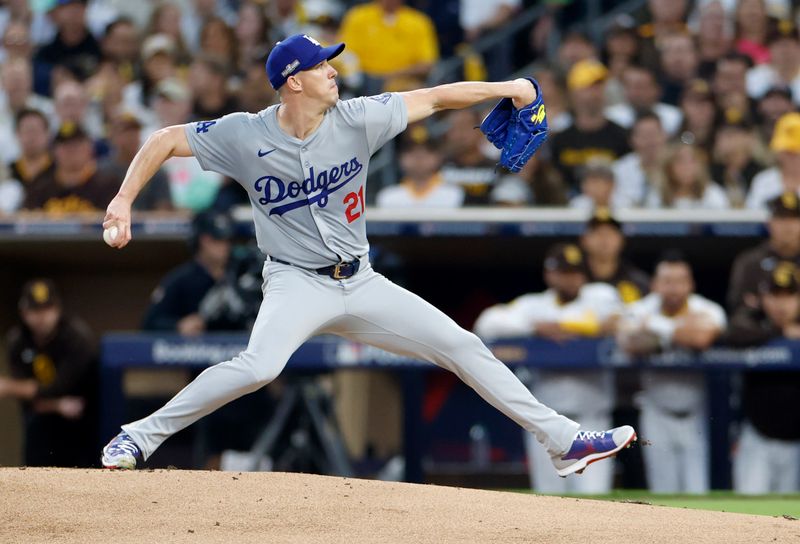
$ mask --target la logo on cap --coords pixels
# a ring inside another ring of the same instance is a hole
[[[315,39],[305,34],[302,35],[302,36],[313,44],[319,47],[321,47],[321,44]]]

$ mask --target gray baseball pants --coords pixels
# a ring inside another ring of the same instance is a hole
[[[264,268],[263,301],[246,350],[231,360],[209,367],[160,409],[147,417],[121,427],[131,436],[147,459],[167,438],[234,399],[257,390],[274,380],[282,371],[292,353],[312,336],[328,333],[404,355],[431,362],[454,373],[492,405],[535,436],[551,455],[562,454],[568,450],[579,428],[578,424],[540,403],[504,364],[497,359],[478,337],[460,327],[446,315],[416,295],[396,285],[373,270],[365,257],[358,273],[347,280],[338,280],[282,263],[267,261]]]

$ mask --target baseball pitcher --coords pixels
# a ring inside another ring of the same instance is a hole
[[[581,471],[591,462],[614,455],[637,438],[630,426],[596,432],[579,430],[579,425],[540,403],[514,375],[481,341],[431,305],[371,269],[365,227],[365,186],[370,156],[410,124],[441,110],[468,107],[488,99],[502,99],[483,126],[492,143],[502,149],[501,164],[516,171],[547,136],[544,106],[536,82],[529,78],[500,83],[464,82],[400,93],[391,93],[339,101],[335,70],[327,62],[342,52],[344,44],[323,47],[308,35],[294,35],[275,45],[265,64],[269,80],[280,96],[280,103],[256,113],[236,113],[214,120],[169,127],[152,134],[135,157],[116,197],[109,204],[103,226],[118,235],[107,240],[113,247],[123,248],[131,241],[130,210],[136,195],[164,161],[173,156],[195,156],[202,167],[236,179],[248,192],[252,205],[258,245],[266,257],[263,272],[263,301],[246,350],[232,359],[208,368],[163,407],[144,419],[128,424],[102,451],[104,467],[132,469],[151,455],[168,437],[232,400],[263,387],[279,375],[293,352],[311,336],[327,333],[432,362],[455,373],[485,399],[532,434],[550,454],[556,471],[562,476]]]

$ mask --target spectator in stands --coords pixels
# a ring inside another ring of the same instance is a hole
[[[615,190],[620,207],[632,207],[641,206],[649,189],[655,185],[661,165],[662,154],[667,141],[667,136],[662,127],[660,117],[652,112],[645,111],[638,115],[631,129],[630,140],[632,151],[615,161],[612,167],[616,183]]]
[[[544,263],[545,282],[549,288],[541,293],[523,295],[510,303],[491,306],[481,314],[475,324],[475,332],[485,338],[532,336],[563,342],[572,338],[597,336],[608,333],[607,323],[622,310],[622,303],[613,287],[603,284],[587,284],[586,268],[583,255],[578,246],[571,244],[557,244],[548,250]],[[614,394],[612,376],[607,370],[578,371],[541,370],[533,381],[532,391],[535,396],[561,413],[581,418],[584,425],[610,425]],[[562,479],[549,470],[550,459],[547,453],[532,440],[525,438],[532,484],[537,493],[585,493],[596,494],[609,492],[612,486],[613,464],[592,466],[580,478]]]
[[[800,414],[796,406],[800,391],[800,374],[796,371],[744,371],[742,378],[742,408],[744,419],[734,457],[733,472],[734,491],[744,494],[797,493],[800,489]],[[765,274],[759,285],[759,309],[741,307],[732,318],[725,339],[731,345],[744,347],[760,345],[778,338],[800,339],[800,286],[798,282],[796,264],[782,261],[769,273]]]
[[[239,51],[237,39],[235,32],[224,20],[218,17],[212,17],[205,22],[200,35],[200,53],[206,56],[215,58],[225,66],[234,71],[238,66],[239,56]]]
[[[115,178],[111,178],[97,170],[92,141],[88,134],[78,125],[68,122],[60,127],[53,141],[55,163],[53,170],[46,170],[29,183],[23,208],[33,210],[42,210],[53,213],[67,213],[94,212],[104,210],[118,189],[120,180]]]
[[[192,0],[189,8],[182,11],[180,25],[181,31],[189,50],[193,54],[199,53],[201,46],[201,34],[206,22],[215,17],[221,18],[229,25],[235,21],[236,15],[231,2],[222,2],[215,0]]]
[[[543,152],[539,152],[530,158],[526,164],[518,174],[506,174],[495,185],[490,194],[490,202],[495,205],[516,207],[533,205],[538,207],[549,206],[566,206],[568,202],[567,189],[559,172],[552,165]]]
[[[2,49],[0,49],[0,61],[4,63],[11,59],[23,59],[28,60],[32,59],[33,47],[30,36],[30,30],[23,20],[13,19],[8,22],[2,36]]]
[[[716,116],[716,107],[715,100],[708,83],[699,79],[690,82],[683,93],[680,104],[683,115],[683,123],[679,132],[681,141],[699,146],[709,152],[713,143],[713,133]]]
[[[638,114],[647,111],[651,111],[657,115],[665,132],[670,136],[674,136],[680,128],[682,117],[681,110],[675,106],[659,102],[661,90],[654,72],[641,65],[630,65],[623,71],[622,78],[625,97],[624,102],[606,108],[605,113],[607,118],[626,129],[631,129]]]
[[[255,56],[249,60],[247,64],[243,65],[244,70],[237,94],[237,99],[242,111],[257,112],[272,104],[276,103],[278,96],[269,83],[264,67],[265,65],[265,58],[261,56]]]
[[[601,158],[595,158],[587,162],[585,166],[580,169],[580,193],[569,200],[569,206],[589,211],[598,207],[605,208],[615,208],[624,207],[626,203],[620,201],[619,194],[616,190],[614,173],[608,160]]]
[[[705,378],[701,371],[655,370],[648,369],[642,372],[642,390],[639,394],[641,436],[651,444],[643,450],[646,473],[650,491],[657,493],[680,493],[703,494],[709,490],[709,465]],[[702,351],[708,349],[726,328],[726,315],[719,305],[695,293],[691,265],[681,255],[673,254],[663,256],[656,267],[651,294],[628,306],[618,327],[617,342],[624,351],[634,357],[646,356],[664,350],[685,350]]]
[[[64,312],[60,297],[52,281],[47,279],[34,279],[25,284],[19,303],[20,324],[9,332],[7,346],[11,376],[0,378],[0,398],[8,397],[17,399],[22,403],[25,437],[24,464],[28,466],[48,466],[89,467],[97,464],[94,453],[95,433],[96,363],[97,349],[90,330],[83,321]]]
[[[27,186],[39,175],[46,172],[52,173],[54,166],[53,157],[50,151],[50,133],[48,117],[42,112],[35,109],[23,109],[16,116],[16,137],[20,147],[20,157],[9,164],[9,168],[11,177],[20,181]]]
[[[486,205],[489,201],[489,195],[498,178],[495,159],[486,154],[486,141],[481,132],[473,128],[481,123],[481,113],[475,109],[454,110],[448,117],[449,125],[445,138],[443,149],[445,161],[441,171],[445,183],[461,186],[465,192],[465,205]]]
[[[770,54],[767,44],[768,26],[768,20],[766,6],[764,0],[739,0],[736,7],[735,18],[736,35],[735,40],[736,51],[744,54],[751,58],[753,64],[760,64],[769,62]]]
[[[142,64],[141,77],[125,87],[124,94],[125,108],[133,110],[152,107],[152,95],[159,83],[165,79],[174,77],[178,74],[177,57],[174,40],[170,36],[163,34],[156,34],[147,37],[142,44],[141,53]]]
[[[726,209],[731,206],[724,190],[710,178],[708,160],[705,152],[696,146],[679,143],[670,147],[665,155],[661,170],[655,183],[647,194],[645,205],[650,208],[701,209]]]
[[[771,139],[777,122],[782,116],[795,110],[795,106],[792,101],[792,96],[791,89],[786,86],[774,86],[767,91],[757,103],[756,109],[759,121],[759,132],[760,140],[767,142]]]
[[[239,110],[239,105],[234,95],[228,89],[228,66],[215,57],[204,55],[198,55],[190,67],[190,74],[189,81],[194,97],[193,116],[194,120],[207,120],[216,119],[225,115]]]
[[[121,18],[116,20],[109,24],[101,41],[102,59],[98,68],[94,74],[86,83],[87,90],[92,100],[105,103],[113,102],[113,106],[109,106],[109,110],[119,105],[123,87],[139,77],[138,69],[139,45],[138,32],[133,20]]]
[[[72,123],[81,126],[90,136],[94,141],[102,138],[104,134],[103,122],[99,112],[90,101],[86,88],[75,80],[65,80],[54,89],[54,101],[55,123],[59,126],[65,123]]]
[[[752,121],[755,111],[755,102],[748,96],[746,82],[746,75],[751,65],[750,58],[740,53],[731,53],[722,57],[717,61],[712,83],[713,94],[716,98],[717,109],[725,115],[730,115],[736,112],[743,120]]]
[[[576,30],[572,30],[567,32],[562,36],[557,53],[557,65],[562,70],[568,72],[578,63],[582,61],[597,60],[599,56],[598,50],[594,43],[588,35]]]
[[[574,191],[578,189],[578,179],[577,170],[591,159],[598,157],[613,161],[629,152],[627,133],[623,128],[607,119],[603,114],[605,82],[608,76],[608,70],[598,61],[586,60],[575,64],[568,74],[567,83],[574,118],[572,126],[552,136],[550,140],[554,163],[561,172],[568,186]]]
[[[143,330],[174,331],[187,336],[195,336],[209,330],[238,330],[239,326],[234,326],[225,319],[217,321],[215,316],[204,313],[202,302],[212,289],[225,281],[231,253],[231,241],[234,235],[233,224],[228,214],[216,212],[202,212],[194,217],[192,224],[193,231],[191,241],[193,256],[191,260],[170,272],[161,282],[152,295],[151,302],[143,321]]]
[[[794,103],[800,105],[800,37],[795,23],[790,20],[782,20],[773,22],[768,39],[769,51],[769,62],[757,65],[749,70],[747,74],[747,90],[749,95],[754,98],[759,98],[771,87],[777,85],[785,85],[791,87]]]
[[[743,208],[753,177],[764,168],[755,158],[757,143],[752,127],[746,120],[730,114],[730,109],[728,115],[724,115],[716,129],[710,172],[711,178],[719,181],[725,191],[731,206],[737,208]]]
[[[631,66],[636,64],[639,53],[639,39],[634,27],[635,23],[632,17],[626,14],[617,18],[605,34],[605,41],[602,56],[602,62],[609,68],[609,89],[607,89],[607,99],[612,105],[623,104],[625,100],[622,91],[622,83],[625,71]],[[615,84],[617,88],[612,88]]]
[[[47,117],[52,117],[54,111],[52,101],[42,96],[32,93],[32,69],[29,61],[21,58],[14,58],[6,61],[1,68],[3,93],[0,93],[0,156],[4,160],[13,160],[17,158],[20,152],[19,145],[15,135],[15,119],[17,114],[24,109],[36,109],[43,112]]]
[[[86,0],[57,0],[51,12],[51,16],[57,28],[57,35],[53,41],[39,49],[35,57],[35,88],[37,93],[49,96],[51,92],[51,72],[55,67],[66,66],[73,70],[84,79],[94,72],[101,58],[100,46],[87,27],[85,15],[86,11]]]
[[[442,157],[436,143],[429,135],[423,125],[410,127],[405,133],[406,137],[400,155],[399,163],[404,176],[398,184],[381,189],[377,196],[376,205],[382,208],[459,208],[464,202],[464,190],[458,185],[445,183],[441,173]]]
[[[688,4],[687,0],[648,0],[647,4],[650,20],[639,26],[637,30],[640,37],[641,45],[640,59],[642,64],[656,70],[660,62],[660,51],[663,41],[666,37],[676,33],[687,33],[686,21]]]
[[[174,47],[174,55],[178,65],[184,65],[189,64],[192,56],[187,46],[181,30],[181,9],[179,5],[173,2],[167,2],[159,3],[153,10],[144,36],[165,35],[170,38]]]
[[[777,122],[770,144],[771,150],[776,154],[777,166],[763,171],[756,175],[753,180],[747,198],[746,204],[748,208],[764,208],[768,201],[787,191],[792,191],[800,194],[800,113],[792,112],[784,115]]]
[[[709,79],[713,76],[719,62],[731,49],[733,38],[733,30],[732,25],[728,20],[722,3],[718,0],[712,0],[704,4],[700,9],[698,27],[696,34],[699,63],[698,73],[701,78]]]
[[[547,97],[547,110],[548,123],[551,135],[561,131],[569,127],[573,122],[569,107],[567,95],[565,87],[565,83],[556,70],[550,67],[547,67],[538,69],[534,72],[534,76],[539,83],[542,95]]]
[[[191,118],[193,100],[191,90],[178,78],[171,77],[161,81],[154,90],[153,107],[157,119],[159,123],[157,128],[186,123]]]
[[[615,219],[608,208],[597,208],[588,222],[581,237],[580,244],[586,256],[587,276],[590,283],[604,283],[614,287],[623,303],[628,304],[636,301],[649,292],[650,279],[647,274],[622,257],[625,241],[621,223]]]
[[[521,0],[460,0],[459,18],[461,26],[464,32],[465,43],[473,44],[480,38],[501,28],[511,20],[519,10],[522,4]],[[500,81],[507,78],[513,72],[513,44],[510,38],[504,38],[485,52],[484,57],[488,74],[488,81]]]
[[[134,112],[120,111],[110,120],[109,129],[111,148],[109,155],[99,166],[99,171],[103,177],[115,180],[118,186],[124,178],[129,166],[140,146],[142,123]],[[133,209],[146,210],[169,210],[173,209],[168,178],[164,170],[160,168],[150,180],[135,204]]]
[[[269,39],[270,21],[267,17],[263,3],[252,0],[246,0],[239,5],[238,17],[235,29],[235,35],[239,53],[237,64],[240,70],[244,72],[248,70],[253,59],[265,55],[269,47]],[[264,84],[269,88],[269,83],[265,75]],[[265,62],[262,62],[262,69]]]
[[[201,168],[197,160],[191,157],[172,157],[165,162],[164,168],[168,175],[173,204],[175,208],[197,211],[205,210],[214,203],[223,181],[223,176],[215,172],[205,171]],[[188,122],[192,109],[192,92],[177,78],[169,78],[159,83],[156,89],[154,104],[154,109],[161,125],[159,128]]]
[[[7,214],[11,214],[17,211],[23,203],[25,196],[25,188],[22,182],[11,177],[8,168],[4,165],[0,163],[0,216]]]
[[[421,87],[433,65],[439,58],[438,45],[434,25],[428,16],[423,13],[405,5],[404,0],[373,0],[365,4],[354,6],[347,11],[341,25],[341,40],[358,56],[363,73],[373,80],[366,85],[366,94],[382,91],[402,91]]]
[[[691,36],[687,33],[672,33],[663,37],[659,44],[661,77],[662,97],[663,102],[677,106],[685,88],[690,82],[698,76],[699,60],[695,44]]]
[[[773,271],[779,262],[788,261],[800,266],[800,203],[796,193],[792,191],[776,197],[769,202],[770,218],[768,222],[769,239],[758,246],[742,253],[737,257],[732,266],[727,299],[728,308],[732,313],[742,306],[752,309],[758,308],[758,285],[764,275]]]

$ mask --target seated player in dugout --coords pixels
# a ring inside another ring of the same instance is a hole
[[[280,375],[290,356],[311,336],[327,333],[431,362],[455,373],[482,397],[529,432],[548,450],[552,470],[563,476],[583,471],[589,464],[613,456],[637,439],[630,425],[604,431],[582,430],[580,424],[543,405],[475,335],[463,329],[441,311],[374,271],[369,261],[365,216],[365,185],[370,157],[410,124],[447,109],[464,109],[486,101],[500,99],[482,130],[496,147],[504,149],[499,162],[517,172],[547,136],[545,106],[537,83],[531,77],[503,82],[461,82],[410,91],[340,101],[335,69],[327,62],[343,51],[344,43],[324,48],[312,36],[297,34],[276,44],[266,62],[268,79],[282,101],[257,113],[237,113],[215,120],[168,127],[150,137],[136,156],[116,197],[109,204],[103,226],[110,246],[121,249],[131,241],[130,209],[139,192],[161,164],[171,156],[194,156],[202,167],[238,179],[249,191],[259,247],[265,256],[264,297],[246,350],[229,360],[209,367],[162,408],[142,420],[125,425],[103,450],[102,461],[105,467],[132,469],[148,458],[170,436],[234,399],[263,387]]]
[[[705,375],[702,371],[692,370],[681,371],[673,369],[663,370],[646,368],[641,374],[642,390],[637,396],[640,411],[640,424],[650,444],[643,452],[649,489],[657,493],[680,493],[705,494],[709,488],[708,422]],[[618,326],[617,344],[632,357],[642,357],[666,350],[683,350],[702,351],[710,347],[726,329],[725,311],[716,303],[696,293],[691,266],[684,256],[676,252],[664,253],[656,267],[650,294],[642,299],[627,306]]]
[[[97,347],[91,331],[83,321],[64,312],[60,296],[50,279],[34,279],[24,285],[19,303],[20,324],[8,333],[8,357],[11,374],[7,377],[0,376],[0,397],[16,398],[21,402],[25,432],[24,465],[31,466],[91,467],[96,464],[92,446],[96,440],[96,376]]]
[[[548,289],[541,293],[524,294],[508,304],[499,304],[486,309],[477,319],[474,330],[480,337],[489,338],[536,336],[560,342],[579,337],[595,337],[613,332],[613,322],[624,306],[614,287],[601,283],[587,283],[587,272],[584,257],[578,246],[573,244],[557,244],[549,249],[544,259],[544,276]],[[530,381],[532,394],[561,413],[600,428],[610,426],[614,395],[613,376],[609,370],[542,370],[534,373]],[[558,478],[549,468],[550,460],[548,454],[525,433],[525,442],[532,485],[536,491],[544,493],[576,493],[597,494],[609,492],[612,486],[613,464],[609,463],[590,468],[580,479],[569,480]]]
[[[797,493],[800,489],[800,413],[797,409],[797,400],[800,396],[800,372],[795,370],[781,371],[764,371],[752,370],[743,372],[741,381],[742,423],[733,459],[733,482],[735,492],[744,494]],[[758,309],[742,305],[732,317],[724,339],[725,343],[739,347],[757,346],[779,338],[800,339],[800,286],[797,267],[793,262],[779,262],[770,272],[764,272],[759,283]]]
[[[227,214],[219,212],[202,212],[193,217],[190,244],[193,258],[170,272],[153,292],[150,305],[143,320],[143,329],[154,331],[173,331],[186,336],[197,335],[209,330],[242,330],[246,325],[237,319],[226,319],[224,315],[215,315],[202,305],[205,298],[212,289],[226,280],[231,254],[231,241],[234,235],[233,223]]]
[[[597,208],[587,223],[580,239],[580,244],[586,258],[586,267],[589,283],[597,282],[609,284],[615,288],[623,303],[627,304],[640,299],[649,292],[650,278],[646,273],[622,257],[625,241],[622,224],[613,216],[608,208]]]
[[[800,201],[795,191],[788,191],[768,202],[770,216],[767,223],[769,238],[754,248],[745,251],[736,258],[732,266],[727,298],[728,309],[735,313],[742,305],[754,309],[758,308],[758,284],[764,274],[773,271],[778,263],[788,261],[800,267]]]

